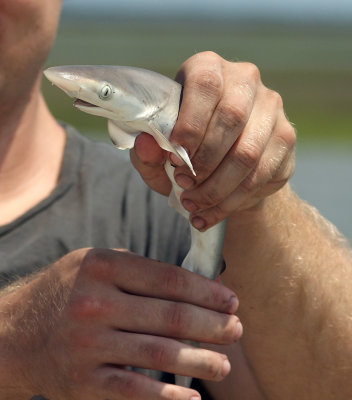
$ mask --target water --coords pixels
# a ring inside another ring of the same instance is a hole
[[[323,216],[330,220],[349,240],[352,244],[352,148],[343,150],[339,149],[325,149],[304,148],[297,151],[296,172],[291,182],[292,187],[299,196],[317,208]]]

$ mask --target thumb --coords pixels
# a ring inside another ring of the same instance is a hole
[[[141,133],[135,140],[134,148],[130,152],[130,158],[132,163],[147,185],[152,189],[164,195],[168,195],[171,189],[171,184],[164,168],[167,152],[161,149],[153,137],[146,133]]]

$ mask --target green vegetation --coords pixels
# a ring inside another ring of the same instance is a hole
[[[191,21],[163,21],[159,20],[137,21],[123,21],[84,19],[78,21],[65,18],[62,23],[57,40],[48,62],[48,66],[67,64],[108,64],[137,66],[158,71],[171,77],[175,76],[178,66],[187,58],[198,51],[213,50],[228,59],[250,61],[258,65],[262,72],[262,79],[267,86],[276,90],[282,95],[288,117],[295,125],[300,143],[350,145],[352,144],[352,28],[347,26],[295,25],[284,25],[263,23]],[[43,89],[50,107],[57,118],[70,123],[89,135],[106,131],[106,123],[103,119],[83,114],[72,107],[72,101],[57,89],[44,82]],[[103,139],[105,135],[98,136]]]

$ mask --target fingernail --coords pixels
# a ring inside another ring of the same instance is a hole
[[[189,399],[192,400],[200,400],[202,399],[198,396],[193,396]]]
[[[222,377],[223,377],[227,376],[231,369],[231,366],[228,360],[226,358],[223,362],[222,369],[221,368],[221,373]]]
[[[178,174],[175,178],[176,181],[179,186],[184,189],[191,189],[195,184],[195,183],[194,179],[193,179],[187,175],[183,174]]]
[[[194,212],[197,211],[198,208],[194,202],[188,199],[184,199],[183,201],[182,199],[182,204],[185,209],[190,212]]]
[[[230,299],[229,304],[229,309],[228,313],[230,314],[234,314],[237,310],[239,305],[239,301],[237,297],[236,296],[232,296]]]
[[[241,322],[238,321],[236,325],[235,334],[237,339],[238,339],[242,336],[243,332],[243,327],[241,323]]]
[[[198,217],[193,217],[191,220],[192,225],[197,229],[200,230],[205,228],[206,224],[206,223],[202,218]]]
[[[176,154],[172,153],[170,153],[169,158],[171,163],[176,165],[177,166],[183,166],[184,164],[184,163]]]

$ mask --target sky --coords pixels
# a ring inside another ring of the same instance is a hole
[[[293,0],[289,1],[283,0],[98,0],[64,0],[64,10],[68,12],[97,11],[106,11],[110,13],[116,13],[116,15],[126,13],[138,15],[173,14],[197,16],[213,16],[220,17],[225,16],[233,18],[242,16],[253,17],[300,19],[320,19],[327,20],[331,19],[349,21],[352,23],[352,0]]]

